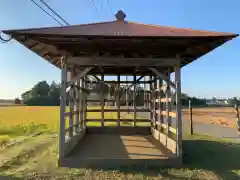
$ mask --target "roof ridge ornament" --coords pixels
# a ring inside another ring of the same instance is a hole
[[[116,19],[119,21],[124,21],[126,17],[126,14],[121,10],[119,10],[115,15]]]

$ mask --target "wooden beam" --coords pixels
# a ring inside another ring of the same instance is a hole
[[[141,84],[150,83],[148,82],[143,82],[145,83],[140,82],[141,80],[144,76],[143,74],[142,76],[141,76],[137,79],[135,80],[137,81],[132,81],[132,86],[131,84],[130,88],[135,84]]]
[[[133,86],[134,82],[135,81],[120,81],[121,84],[132,84]],[[147,84],[150,82],[148,81],[141,81],[137,82],[137,84]],[[104,81],[104,83],[112,83],[113,84],[118,82],[116,81]],[[91,81],[91,83],[96,84],[101,82],[101,80],[97,81]],[[87,83],[90,83],[90,81],[87,81]]]
[[[83,87],[79,86],[76,85],[72,83],[71,86],[72,84],[73,88],[78,88],[82,91],[86,93],[89,93],[89,90]],[[69,92],[70,88],[70,86],[66,88],[66,92]]]
[[[167,116],[168,116],[168,113],[170,117],[176,117],[176,112],[174,112],[168,111],[170,112],[166,111],[161,111],[161,112],[158,110],[155,112],[160,115]]]
[[[173,88],[176,89],[176,85],[163,74],[158,71],[157,69],[150,67],[149,69],[154,73],[160,78],[163,80]]]
[[[136,108],[136,112],[150,112],[150,109],[149,108],[145,109],[147,108]],[[118,112],[118,109],[114,108],[109,108],[109,109],[107,108],[103,110],[105,111],[103,112]],[[125,109],[120,109],[120,112],[134,112],[134,109],[133,108],[127,109],[129,108],[123,108]],[[101,112],[101,109],[87,109],[87,112]]]
[[[170,133],[176,134],[176,129],[174,127],[170,126],[169,127],[169,132],[172,132]],[[167,124],[162,123],[158,122],[155,123],[165,129],[167,129]]]
[[[135,67],[140,65],[143,66],[159,66],[157,67],[164,66],[172,66],[177,63],[179,62],[179,60],[175,58],[134,58],[114,57],[99,57],[95,56],[97,57],[70,57],[69,62],[70,62],[77,65],[84,66],[125,66],[130,67],[128,66]]]
[[[67,72],[67,60],[65,56],[64,55],[61,59],[61,80],[60,103],[60,122],[59,139],[59,157],[61,161],[62,159],[63,157],[64,159],[64,152],[65,134],[65,120],[66,102],[66,90]]]
[[[166,103],[167,102],[171,102],[172,98],[159,98],[161,99],[156,99],[156,102],[162,102]]]
[[[152,121],[149,119],[136,119],[135,121],[138,122],[146,123],[150,123]],[[135,119],[120,119],[121,124],[122,123],[127,122],[134,122],[134,120]],[[87,122],[101,122],[101,119],[86,119]],[[119,120],[115,119],[105,119],[104,123],[109,122],[115,122],[117,125],[117,121]]]
[[[97,79],[97,81],[99,81],[100,83],[101,79],[96,75],[91,75]]]
[[[182,117],[181,100],[181,75],[180,64],[179,64],[175,66],[175,75],[176,93],[176,113],[177,131],[177,156],[182,158]]]
[[[70,84],[71,83],[72,83],[79,79],[83,77],[93,69],[95,67],[88,67],[86,68],[79,74],[71,78]]]

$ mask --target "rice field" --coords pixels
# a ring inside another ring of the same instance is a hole
[[[60,107],[54,106],[10,106],[6,107],[0,107],[0,146],[4,143],[10,139],[22,136],[26,136],[34,132],[46,132],[44,131],[52,132],[56,132],[59,130],[60,114]],[[94,119],[101,119],[101,112],[87,112],[87,118]],[[105,119],[117,119],[117,112],[105,112],[104,115]],[[121,119],[127,119],[132,118],[132,114],[126,113],[122,115]],[[87,124],[90,126],[100,126],[100,122],[92,122]],[[110,123],[106,123],[107,126],[113,126],[117,123],[112,122]],[[131,125],[131,123],[123,123],[120,125]],[[66,127],[68,127],[68,118],[66,118]],[[146,122],[139,125],[146,125]],[[91,108],[100,108],[98,107],[88,107]]]

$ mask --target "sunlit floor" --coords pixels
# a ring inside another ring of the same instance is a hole
[[[171,152],[167,150],[156,140],[150,135],[134,135],[130,136],[113,134],[88,134],[79,143],[67,157],[73,157],[83,159],[81,158],[88,159],[164,159],[175,156]]]

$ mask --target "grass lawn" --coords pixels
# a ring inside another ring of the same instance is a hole
[[[217,180],[222,179],[231,180],[240,179],[240,163],[239,159],[240,155],[240,144],[226,141],[208,136],[199,135],[189,136],[185,136],[183,144],[184,160],[184,164],[182,168],[176,168],[162,169],[155,167],[148,167],[138,168],[138,169],[129,167],[117,169],[103,169],[99,170],[87,169],[81,169],[59,168],[56,166],[57,162],[57,150],[56,139],[46,133],[38,137],[32,138],[23,144],[11,147],[6,150],[0,150],[0,179],[4,177],[18,177],[18,179],[23,179],[23,177],[28,176],[34,179],[60,179],[123,179],[121,180],[130,179],[174,179],[183,180],[187,179],[202,180]]]
[[[204,135],[184,136],[183,149],[184,164],[182,168],[161,169],[156,167],[146,167],[139,169],[129,167],[117,169],[104,169],[100,170],[86,169],[57,168],[57,139],[54,133],[58,131],[59,121],[59,107],[0,107],[0,141],[4,141],[21,136],[25,136],[30,133],[37,131],[47,131],[39,136],[30,138],[24,143],[6,148],[0,148],[0,179],[8,178],[13,179],[17,177],[17,179],[23,179],[24,176],[28,176],[33,179],[120,179],[182,179],[211,179],[215,180],[220,179],[224,179],[228,180],[235,179],[240,179],[240,143],[228,141]],[[104,115],[113,120],[117,114],[109,113]],[[89,113],[88,116],[99,116],[94,113]]]

